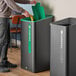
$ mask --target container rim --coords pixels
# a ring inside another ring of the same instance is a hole
[[[52,15],[46,15],[46,18],[37,20],[38,21],[31,21],[26,19],[28,18],[24,18],[20,20],[22,21],[27,22],[37,22],[50,18],[55,17]]]

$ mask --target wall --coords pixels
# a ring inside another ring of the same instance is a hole
[[[42,3],[47,4],[51,10],[52,7],[53,11],[54,16],[55,14],[56,20],[58,20],[68,17],[76,17],[76,0],[42,0]]]
[[[54,14],[56,18],[56,20],[58,20],[68,17],[76,17],[76,9],[75,11],[76,7],[76,0],[37,0],[38,2],[42,2],[41,3],[45,8],[46,15],[47,14]],[[30,10],[31,5],[28,6],[28,5],[22,5],[22,8],[24,6],[25,9]],[[28,9],[26,8],[29,7]]]

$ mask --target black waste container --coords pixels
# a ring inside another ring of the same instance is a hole
[[[28,70],[32,72],[38,72],[42,71],[47,70],[51,67],[49,67],[50,65],[50,22],[54,21],[53,20],[53,16],[46,16],[46,17],[45,19],[41,19],[36,21],[30,21],[30,18],[27,18],[21,19],[22,23],[22,27],[21,38],[21,67],[26,70]]]
[[[50,57],[51,65],[50,63],[51,71],[50,69],[51,73],[51,76],[76,76],[76,67],[75,69],[76,65],[76,58],[75,60],[76,56],[76,18],[69,18],[65,19],[55,22],[51,24],[51,29],[50,27],[51,31],[50,29],[51,34],[50,32],[51,36],[50,34],[51,38],[51,43],[50,41],[51,45],[50,43],[51,48],[50,51],[51,51],[50,54],[51,59]]]

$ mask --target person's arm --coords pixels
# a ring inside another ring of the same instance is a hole
[[[14,0],[4,0],[8,7],[15,11],[20,13],[24,13],[25,11],[25,10],[16,4]]]
[[[36,4],[36,1],[34,0],[30,1],[26,0],[14,0],[15,2],[23,4]]]
[[[29,4],[30,2],[31,1],[21,0],[14,0],[15,2],[23,4]]]

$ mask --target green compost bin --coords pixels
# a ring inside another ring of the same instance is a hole
[[[21,34],[21,67],[26,70],[28,70],[32,72],[39,72],[47,70],[50,68],[50,23],[54,21],[53,20],[54,16],[50,15],[48,16],[46,16],[46,18],[34,21],[30,21],[32,20],[29,18],[27,18],[21,19],[22,24],[22,28],[20,29],[22,29]]]

